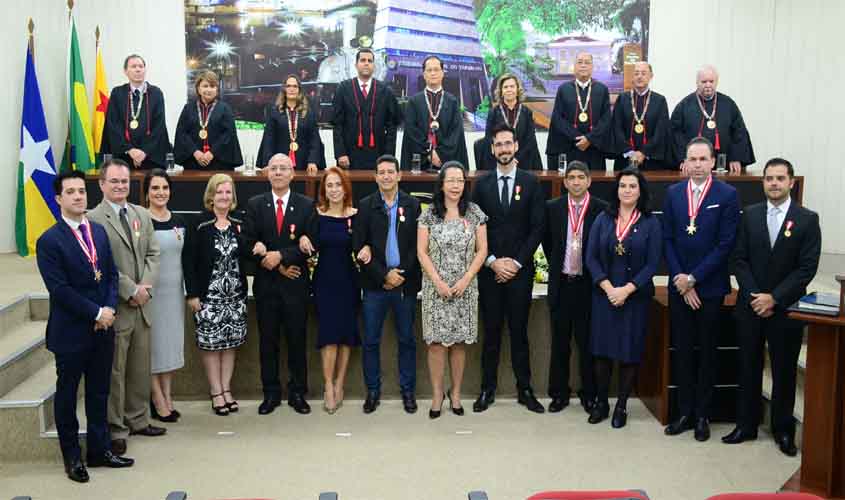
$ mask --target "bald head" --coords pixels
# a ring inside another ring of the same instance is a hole
[[[697,91],[703,98],[710,99],[715,95],[719,79],[718,72],[714,66],[710,65],[705,65],[699,69],[696,75],[696,83]]]

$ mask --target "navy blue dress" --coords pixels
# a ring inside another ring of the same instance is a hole
[[[652,278],[657,271],[661,258],[662,239],[660,223],[655,216],[643,216],[632,228],[623,242],[626,253],[620,257],[616,252],[615,220],[606,211],[598,216],[591,229],[586,257],[586,264],[593,278],[591,333],[591,350],[593,355],[618,360],[624,363],[638,363],[642,360],[648,324],[648,312],[654,292]],[[631,281],[638,289],[630,295],[622,307],[614,307],[598,284],[607,278],[617,288]]]
[[[317,344],[318,349],[328,345],[339,344],[353,346],[360,345],[357,316],[357,311],[360,300],[360,289],[358,281],[358,273],[352,258],[351,231],[353,217],[334,217],[317,214],[318,222],[316,243],[319,251],[318,263],[315,270],[313,284],[319,321]]]

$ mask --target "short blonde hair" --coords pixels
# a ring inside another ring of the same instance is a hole
[[[195,92],[199,97],[199,86],[203,81],[207,81],[212,87],[219,88],[219,79],[216,73],[212,71],[208,70],[204,70],[197,75],[194,84]]]
[[[234,181],[229,175],[222,173],[217,173],[210,178],[207,184],[203,198],[203,203],[205,208],[210,211],[213,210],[213,200],[219,186],[225,183],[230,183],[232,186],[232,204],[229,210],[234,210],[237,206],[237,198]]]
[[[517,87],[517,102],[520,103],[524,102],[525,91],[522,83],[516,75],[511,73],[503,73],[497,80],[494,92],[494,100],[493,102],[494,106],[503,105],[502,89],[504,84],[509,80],[515,80]]]

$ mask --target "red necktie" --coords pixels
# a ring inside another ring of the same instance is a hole
[[[276,204],[277,205],[276,212],[276,223],[277,235],[280,235],[282,230],[284,220],[283,199],[277,199]]]
[[[362,83],[362,94],[364,98],[365,99],[366,99],[368,95],[367,88],[367,83]]]

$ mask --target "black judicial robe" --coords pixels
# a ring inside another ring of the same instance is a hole
[[[127,153],[129,149],[136,148],[144,151],[147,156],[140,168],[166,167],[166,156],[171,150],[165,119],[165,107],[163,93],[159,88],[148,83],[138,118],[139,126],[134,130],[129,127],[131,116],[128,106],[130,84],[126,84],[112,88],[106,113],[106,121],[104,131],[104,143],[100,149],[105,153],[112,154],[114,158],[123,159],[133,166],[132,160]]]
[[[580,112],[576,92],[580,92],[582,102],[586,101],[587,89],[580,89],[574,80],[563,84],[557,90],[548,138],[546,153],[549,157],[549,168],[555,169],[557,164],[557,156],[562,153],[567,154],[567,161],[578,160],[583,161],[589,165],[590,169],[605,170],[604,153],[610,151],[612,139],[610,133],[612,116],[610,109],[609,91],[604,84],[593,79],[590,101],[587,106],[588,122],[581,122],[576,118]],[[581,151],[575,146],[576,137],[584,135],[592,143],[586,151]]]
[[[439,128],[436,132],[437,145],[436,150],[442,163],[453,160],[461,162],[464,167],[469,168],[467,151],[462,118],[457,97],[442,89],[442,106],[438,118]],[[417,153],[421,155],[423,169],[428,168],[428,142],[429,116],[426,101],[426,91],[424,90],[409,99],[405,108],[404,130],[401,157],[401,169],[410,171],[412,154]]]
[[[375,169],[376,158],[384,154],[395,155],[397,128],[402,119],[397,101],[391,89],[382,82],[374,79],[370,80],[366,100],[362,94],[356,77],[340,83],[336,91],[333,102],[333,141],[335,158],[349,156],[351,169]],[[373,133],[374,147],[370,147],[371,125]],[[359,129],[363,143],[363,147],[358,147]],[[371,89],[374,82],[375,92]]]
[[[243,160],[232,111],[226,103],[218,99],[208,119],[207,127],[208,137],[205,141],[199,137],[200,123],[197,100],[191,100],[184,106],[179,118],[175,133],[174,146],[174,154],[175,162],[186,169],[219,170],[231,170],[243,164]],[[214,157],[211,163],[206,168],[199,165],[193,155],[197,151],[203,152],[206,143]]]
[[[274,103],[265,110],[265,127],[257,158],[257,166],[262,167],[266,166],[273,155],[280,153],[290,156],[290,138],[287,118],[285,114],[287,110],[280,112]],[[309,163],[316,163],[319,169],[325,167],[323,147],[320,137],[314,107],[309,103],[308,111],[304,119],[297,111],[297,134],[296,141],[299,147],[296,153],[296,162],[295,169],[304,171]]]
[[[672,112],[671,118],[674,140],[674,163],[676,168],[686,156],[686,145],[693,138],[701,135],[712,142],[718,153],[726,153],[728,163],[732,161],[739,161],[744,166],[755,163],[755,158],[749,134],[739,109],[735,102],[727,95],[717,92],[716,129],[707,128],[705,119],[699,107],[697,100],[697,94],[693,92],[680,101]],[[702,100],[705,109],[708,114],[712,112],[714,101]],[[717,130],[719,134],[719,145],[716,147],[716,134]]]
[[[515,128],[519,148],[516,154],[519,168],[527,170],[542,170],[542,163],[538,148],[532,110],[522,104]],[[505,122],[501,105],[493,106],[487,116],[485,133],[484,162],[479,164],[486,169],[496,169],[496,161],[491,149],[493,129]],[[516,108],[511,115],[516,112]]]
[[[614,150],[617,155],[614,166],[614,170],[622,170],[629,164],[629,160],[622,155],[629,151],[641,151],[647,158],[640,168],[644,170],[660,170],[674,167],[669,161],[672,155],[672,137],[670,133],[671,127],[667,102],[664,96],[651,90],[648,107],[643,122],[645,129],[643,134],[638,134],[633,130],[635,125],[631,100],[631,92],[625,92],[619,95],[613,110],[612,121],[613,140]],[[637,114],[641,116],[647,96],[639,96],[635,94],[637,101]]]

